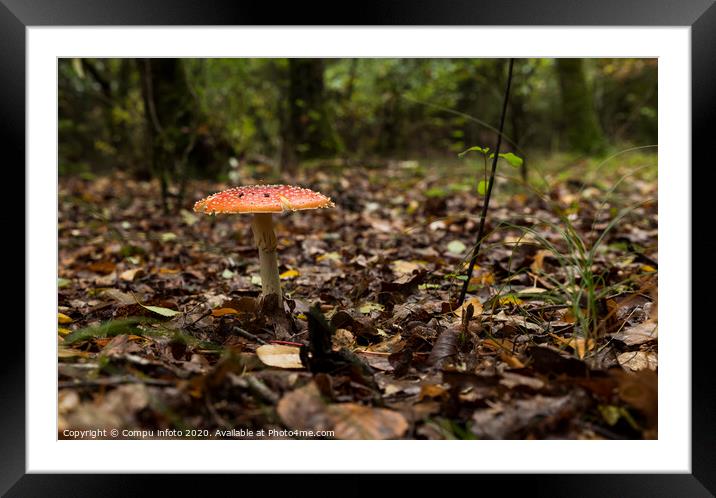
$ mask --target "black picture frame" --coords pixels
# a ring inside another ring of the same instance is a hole
[[[427,0],[381,2],[364,0],[343,15],[322,5],[297,2],[277,6],[267,2],[248,2],[167,0],[0,0],[0,138],[3,164],[25,164],[25,110],[26,26],[196,25],[386,25],[643,26],[691,26],[692,113],[692,164],[707,167],[713,162],[711,130],[716,123],[716,7],[713,0],[603,0],[595,2],[568,0],[451,1]],[[716,398],[709,362],[713,349],[707,346],[713,331],[703,323],[699,328],[692,322],[692,474],[538,475],[513,476],[508,479],[511,492],[522,488],[531,495],[566,496],[713,496],[716,491],[716,438],[713,431],[716,412]],[[155,480],[154,476],[38,474],[26,474],[25,379],[25,347],[23,341],[14,341],[11,354],[3,354],[0,361],[2,384],[0,391],[0,492],[12,496],[93,496],[146,494]],[[699,262],[712,247],[709,230],[698,230],[710,210],[707,197],[693,193],[692,261]],[[375,483],[360,476],[341,477],[342,483],[333,485],[332,478],[322,478],[321,489],[335,489],[352,496],[374,491]],[[206,478],[215,476],[174,476],[171,481],[186,493],[206,492]],[[310,493],[316,482],[309,476],[292,476],[292,487]],[[490,484],[505,485],[505,476],[478,476],[481,489]],[[411,482],[422,486],[431,476],[412,476]],[[692,317],[684,317],[684,336],[688,334]],[[334,16],[327,20],[320,12]],[[24,205],[23,199],[16,199],[17,205]],[[246,476],[241,476],[245,490]],[[694,288],[683,291],[696,293]]]

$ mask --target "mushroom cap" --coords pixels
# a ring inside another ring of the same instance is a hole
[[[330,198],[320,193],[302,187],[283,185],[251,185],[231,188],[211,195],[195,203],[194,211],[210,214],[223,213],[280,213],[278,212],[334,207],[333,203]]]

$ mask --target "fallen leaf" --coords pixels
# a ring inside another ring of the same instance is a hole
[[[320,255],[316,257],[316,262],[320,262],[325,260],[334,261],[341,261],[342,258],[338,252],[328,252],[330,253],[325,253]]]
[[[227,308],[232,309],[237,311],[235,312],[252,313],[256,312],[258,304],[255,298],[243,296],[237,299],[226,300],[221,304],[220,308]]]
[[[96,273],[103,274],[108,275],[106,274],[110,274],[115,271],[116,265],[112,262],[104,261],[102,262],[96,262],[89,264],[87,268],[91,271]]]
[[[103,291],[102,295],[109,297],[114,300],[123,305],[131,305],[137,302],[130,294],[122,292],[116,289],[107,289]]]
[[[329,406],[328,410],[334,421],[335,435],[337,439],[350,440],[381,440],[396,439],[402,437],[408,429],[408,424],[403,415],[398,412],[383,408],[374,408],[352,403],[343,403]]]
[[[458,240],[453,240],[447,245],[447,249],[449,253],[456,255],[460,255],[464,253],[466,249],[466,245],[462,242]]]
[[[583,361],[578,359],[573,356],[566,356],[561,350],[546,346],[532,346],[528,348],[528,356],[532,361],[532,367],[538,372],[548,375],[555,375],[564,374],[575,377],[585,377],[590,370]]]
[[[657,353],[637,351],[639,352],[627,352],[620,354],[617,358],[618,363],[623,367],[635,371],[646,369],[655,370],[657,369]]]
[[[418,399],[421,401],[427,398],[443,398],[447,397],[449,393],[446,388],[438,384],[422,384],[419,391]]]
[[[182,209],[180,213],[181,216],[184,223],[189,226],[193,226],[199,219],[196,215],[192,213],[185,209]]]
[[[136,303],[148,310],[163,316],[168,317],[173,317],[177,315],[181,314],[181,312],[167,308],[163,307],[155,306],[143,305],[135,296]]]
[[[544,259],[547,257],[553,257],[552,251],[548,250],[541,249],[536,252],[533,258],[533,263],[529,266],[533,273],[539,273],[542,271],[544,264]]]
[[[452,312],[456,317],[462,317],[464,311],[466,311],[469,306],[473,305],[473,317],[481,314],[483,310],[483,306],[480,300],[476,297],[472,297],[472,298],[465,300],[463,304]]]
[[[374,303],[368,302],[369,303],[365,303],[358,308],[359,312],[365,314],[369,314],[374,311],[382,311],[384,310],[384,306],[378,303]]]
[[[141,268],[137,268],[133,269],[130,269],[123,272],[119,276],[121,280],[131,282],[138,276],[141,276],[145,271]]]
[[[130,336],[129,336],[125,334],[121,334],[112,338],[103,348],[101,353],[103,356],[110,357],[122,356],[122,355],[140,352],[142,349],[136,342],[130,341]],[[132,337],[138,337],[136,336],[131,336]]]
[[[155,306],[150,306],[140,305],[146,309],[166,317],[173,317],[182,313],[180,311],[172,310],[167,308]]]
[[[401,350],[404,345],[404,341],[399,333],[396,333],[384,341],[370,346],[365,351],[374,352],[384,352],[393,353]]]
[[[617,370],[613,371],[613,375],[617,378],[619,383],[617,391],[620,398],[631,406],[644,413],[647,418],[647,422],[650,428],[656,428],[658,419],[658,377],[657,373],[649,369],[644,369],[637,372],[621,371]]]
[[[62,313],[58,313],[58,323],[63,324],[73,323],[73,319],[66,315]]]
[[[594,349],[597,343],[592,339],[588,339],[581,337],[564,338],[552,333],[548,334],[551,336],[561,344],[570,348],[577,352],[579,358],[584,359],[586,351],[590,351]]]
[[[495,277],[493,273],[487,270],[481,269],[476,264],[475,270],[476,274],[471,277],[469,283],[468,290],[472,291],[480,286],[491,285],[495,284]]]
[[[492,338],[487,338],[481,342],[483,347],[486,347],[492,350],[497,351],[511,353],[515,348],[514,342],[508,339]]]
[[[408,429],[408,424],[404,416],[398,412],[382,408],[375,408],[352,403],[328,404],[321,396],[315,383],[311,382],[304,386],[283,396],[277,406],[277,412],[285,425],[295,430],[334,431],[335,438],[350,440],[377,440],[394,439],[402,437]]]
[[[300,274],[297,270],[293,269],[284,272],[279,275],[280,280],[281,279],[291,279],[300,276]]]
[[[451,329],[447,329],[440,333],[433,346],[428,359],[428,364],[439,368],[441,366],[456,356],[458,351],[457,334],[455,330]]]
[[[332,344],[334,349],[337,350],[343,347],[349,347],[355,344],[355,337],[348,329],[338,328],[334,333],[332,339]]]
[[[649,321],[630,327],[625,328],[613,335],[614,338],[630,346],[638,345],[652,341],[658,340],[658,329],[656,323]]]
[[[513,355],[505,351],[500,351],[500,357],[506,364],[512,368],[524,368],[524,365],[520,359]]]
[[[256,354],[263,363],[270,366],[287,369],[299,369],[304,368],[300,358],[300,347],[275,344],[261,345],[256,350]]]
[[[497,315],[494,315],[488,318],[487,319],[506,323],[514,327],[521,327],[527,329],[541,332],[543,327],[538,324],[527,321],[526,317],[521,316],[517,315],[507,315],[504,311],[500,311]]]
[[[238,311],[232,308],[218,308],[213,310],[212,310],[211,314],[215,317],[219,317],[232,314],[238,314]]]
[[[506,306],[511,304],[520,305],[518,304],[523,304],[523,301],[514,295],[510,294],[508,295],[500,296],[498,300],[498,304],[501,306]]]
[[[396,260],[391,263],[391,267],[394,274],[398,277],[407,276],[412,275],[414,271],[418,271],[422,266],[417,263],[412,261]]]
[[[72,349],[64,347],[60,347],[58,350],[58,358],[72,358],[77,357],[88,358],[93,356],[93,353],[88,352],[79,350]]]
[[[487,409],[477,410],[473,415],[472,431],[479,437],[487,439],[509,439],[522,438],[524,433],[534,431],[538,433],[541,427],[558,424],[561,420],[571,418],[576,409],[587,402],[584,395],[570,394],[560,397],[547,397],[540,395],[527,399],[519,399],[513,400],[506,404],[494,406]]]

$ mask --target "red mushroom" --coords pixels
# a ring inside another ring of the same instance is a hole
[[[272,222],[272,213],[331,207],[335,206],[330,198],[320,193],[301,187],[282,185],[256,185],[232,188],[209,196],[195,203],[194,211],[210,214],[225,213],[254,213],[252,226],[255,242],[259,250],[260,270],[263,297],[276,293],[280,304],[282,299],[279,278],[277,255],[277,241]]]

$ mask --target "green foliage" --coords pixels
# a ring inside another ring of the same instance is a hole
[[[477,187],[477,191],[479,195],[486,195],[488,184],[489,183],[485,180],[480,180]]]
[[[536,190],[534,191],[558,216],[558,222],[542,219],[538,219],[535,225],[527,227],[509,222],[502,222],[502,226],[518,231],[525,237],[529,236],[542,248],[547,250],[558,262],[560,267],[566,271],[566,281],[561,281],[542,271],[536,273],[551,284],[552,290],[539,296],[547,302],[567,304],[577,323],[577,333],[585,339],[597,339],[602,332],[598,302],[609,296],[624,291],[620,288],[623,282],[607,286],[605,275],[597,272],[595,262],[598,254],[604,250],[603,246],[608,234],[630,215],[642,204],[651,200],[621,208],[612,207],[611,220],[598,233],[593,225],[590,233],[581,233],[571,221],[569,215],[547,196]],[[618,198],[617,189],[621,183],[629,178],[644,176],[645,162],[654,169],[655,156],[645,154],[654,146],[643,146],[623,150],[613,154],[601,162],[590,165],[589,171],[597,177],[605,178],[609,181],[601,187],[604,189],[602,209],[607,205],[607,198],[613,203]],[[632,163],[623,159],[619,162],[610,160],[628,153],[639,159],[638,167],[630,168],[627,174],[617,174],[618,170],[610,170],[603,168],[611,163],[613,168],[628,166]],[[551,232],[559,234],[564,247],[560,248],[543,234]]]
[[[486,152],[486,148],[465,148],[494,139],[494,127],[499,120],[499,105],[504,85],[503,61],[498,59],[323,59],[323,90],[320,100],[312,103],[297,97],[293,103],[300,112],[295,117],[309,136],[315,135],[322,154],[348,157],[354,160],[369,158],[447,157],[453,153]],[[560,87],[560,73],[552,59],[519,59],[515,61],[513,85],[504,140],[510,150],[549,151],[601,152],[605,141],[616,142],[656,143],[656,60],[646,59],[599,59],[582,61],[583,84],[571,94]],[[242,159],[258,157],[278,165],[285,154],[291,117],[289,59],[234,58],[230,59],[183,59],[181,65],[199,121],[193,125],[196,141],[193,159],[205,176],[227,178],[230,170],[244,164]],[[147,174],[149,149],[139,61],[131,59],[60,59],[58,67],[59,143],[60,174],[88,174],[121,169]],[[312,144],[298,136],[293,147],[299,156],[311,155]],[[179,130],[178,138],[166,146],[181,149],[185,131]],[[516,168],[520,159],[508,152],[500,156]]]
[[[500,153],[498,157],[507,161],[511,166],[516,167],[520,167],[524,163],[523,159],[516,155],[510,152],[506,153]],[[494,157],[494,153],[489,156],[490,160]]]
[[[518,156],[511,152],[506,153],[502,153],[498,154],[498,157],[503,159],[508,162],[511,166],[516,167],[520,167],[524,162],[522,158]],[[474,151],[483,154],[486,158],[490,159],[494,158],[494,153],[489,153],[490,149],[491,148],[487,147],[473,146],[462,152],[458,154],[458,158],[462,158],[468,153]]]
[[[474,151],[479,152],[484,155],[487,155],[490,149],[487,147],[473,146],[462,152],[458,154],[458,158],[462,158],[469,152],[470,152]]]
[[[588,83],[582,59],[574,58],[558,58],[556,64],[562,97],[561,108],[562,113],[561,118],[564,124],[567,139],[572,150],[587,154],[602,153],[606,144],[601,127],[599,123],[594,104],[592,91]]]
[[[152,319],[141,317],[129,317],[125,319],[112,320],[95,326],[91,326],[76,330],[65,337],[63,344],[69,345],[89,339],[94,338],[110,337],[122,334],[129,334],[142,335],[147,333],[138,327],[141,324],[153,323]]]

